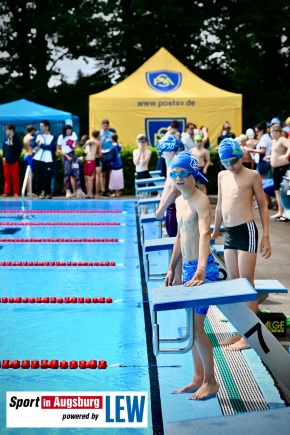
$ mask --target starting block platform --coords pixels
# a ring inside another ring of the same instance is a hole
[[[204,306],[215,305],[255,351],[259,355],[262,360],[283,383],[290,390],[290,355],[260,320],[249,308],[244,302],[256,300],[258,294],[255,290],[245,278],[240,278],[231,280],[206,283],[200,286],[193,287],[177,286],[156,288],[152,290],[153,344],[153,349],[156,355],[163,353],[171,354],[188,352],[193,347],[193,338],[194,312],[192,308],[196,306]],[[185,333],[182,337],[164,338],[160,338],[157,313],[163,311],[175,310],[185,308],[186,312],[186,326]],[[175,343],[174,348],[163,347],[164,343]],[[188,344],[183,347],[176,347],[186,340]]]
[[[149,254],[150,252],[163,251],[168,251],[168,263],[170,261],[175,240],[175,236],[170,238],[156,239],[144,241],[145,264],[145,265],[147,280],[155,279],[159,280],[165,276],[167,272],[163,273],[156,273],[154,274],[150,272],[150,267]]]
[[[138,207],[144,206],[155,205],[159,204],[161,200],[161,197],[152,197],[150,198],[139,199],[138,202]]]
[[[154,186],[140,187],[136,188],[136,194],[138,195],[142,193],[149,193],[151,194],[153,192],[162,192],[164,188],[164,184],[162,185]]]
[[[158,237],[161,238],[162,238],[162,222],[166,221],[165,220],[165,216],[164,216],[160,219],[157,220],[155,214],[153,213],[149,213],[151,214],[140,215],[139,222],[140,222],[141,232],[141,237],[142,245],[144,242],[144,229],[143,225],[149,223],[156,223],[157,221],[159,228],[159,232]]]
[[[149,173],[153,179],[154,178],[157,177],[162,176],[162,174],[160,170],[155,170],[153,171],[149,171]],[[137,173],[135,171],[135,178],[137,177]]]
[[[135,186],[146,185],[146,186],[151,183],[154,183],[154,185],[157,185],[161,183],[165,184],[165,178],[164,176],[160,176],[160,177],[149,178],[143,179],[136,179],[135,182]]]

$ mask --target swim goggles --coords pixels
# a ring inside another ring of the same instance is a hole
[[[221,161],[221,164],[225,167],[227,167],[231,165],[234,165],[239,161],[240,157],[235,157],[237,158],[232,158],[231,160],[223,161]]]
[[[177,172],[173,171],[169,174],[171,178],[175,179],[176,178],[179,176],[179,177],[183,178],[187,178],[191,175],[193,174],[191,173],[190,172],[186,170],[181,170],[183,171]]]

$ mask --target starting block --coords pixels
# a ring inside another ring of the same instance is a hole
[[[143,193],[147,193],[151,194],[153,192],[162,192],[164,188],[164,185],[160,185],[158,186],[154,186],[140,187],[136,188],[136,195],[142,194]]]
[[[141,237],[142,245],[144,242],[144,227],[143,225],[147,223],[151,223],[158,222],[159,226],[159,238],[162,238],[162,222],[166,221],[164,215],[163,218],[158,220],[156,218],[154,213],[149,213],[151,214],[140,215],[140,221],[141,233]]]
[[[222,304],[233,304],[239,302],[253,301],[257,299],[257,293],[246,279],[241,278],[236,280],[226,281],[219,281],[212,283],[204,283],[202,286],[188,287],[183,286],[185,285],[156,288],[152,290],[153,328],[153,349],[156,356],[160,353],[186,353],[191,349],[194,343],[193,335],[193,325],[194,315],[193,308],[197,306],[202,306]],[[159,328],[157,315],[158,311],[174,310],[186,308],[186,331],[184,337],[172,338],[159,338]],[[181,343],[188,340],[188,344],[182,348],[165,348],[161,349],[160,343]]]
[[[156,185],[160,184],[162,181],[163,185],[165,181],[165,177],[164,176],[160,176],[160,177],[149,178],[143,179],[136,179],[135,182],[135,186],[139,186],[145,184],[146,186],[151,183],[154,183]]]
[[[157,177],[162,176],[162,174],[160,170],[155,170],[153,171],[149,171],[149,173],[151,176],[153,178]],[[137,177],[137,173],[135,173],[135,178]]]
[[[284,384],[290,390],[290,355],[277,340],[274,336],[248,307],[244,302],[252,301],[257,299],[257,293],[255,290],[245,278],[240,278],[231,280],[208,283],[195,287],[190,287],[178,286],[155,288],[152,293],[153,335],[153,347],[155,354],[162,353],[172,354],[173,353],[186,353],[192,348],[194,331],[193,332],[194,318],[193,308],[196,306],[209,305],[216,305],[218,308],[239,332],[260,357],[263,361]],[[185,335],[180,338],[160,338],[159,333],[159,328],[157,315],[158,311],[181,309],[185,308],[187,312],[187,329]],[[182,348],[161,348],[160,344],[165,342],[178,344],[182,341],[185,341],[188,336],[188,344]]]
[[[148,240],[144,242],[145,262],[147,280],[159,280],[165,277],[166,273],[151,274],[150,271],[149,254],[150,252],[161,251],[168,251],[168,255],[169,261],[170,261],[175,240],[175,237],[170,237],[172,238],[167,238]]]

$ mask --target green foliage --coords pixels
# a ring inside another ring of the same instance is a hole
[[[92,0],[36,0],[29,2],[22,0],[3,0],[0,4],[0,23],[1,31],[0,48],[1,62],[0,85],[0,104],[20,98],[25,98],[41,104],[53,106],[80,116],[82,134],[88,133],[88,96],[107,88],[131,74],[162,46],[166,48],[193,72],[213,85],[234,92],[243,93],[244,115],[244,129],[259,121],[277,116],[283,119],[289,116],[287,103],[290,99],[289,78],[290,47],[289,42],[289,4],[282,0],[264,0],[263,4],[247,0],[204,0],[200,2],[190,2],[186,0],[170,0],[166,2],[147,0],[120,0],[116,1]],[[79,73],[75,84],[68,84],[58,66],[58,60],[80,58],[95,59],[97,72],[89,77]],[[52,79],[57,82],[58,86],[48,87]]]

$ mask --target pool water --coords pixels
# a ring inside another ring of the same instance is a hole
[[[106,370],[0,370],[1,381],[0,392],[0,422],[1,434],[78,434],[87,433],[88,429],[6,429],[6,391],[145,391],[150,392],[150,386],[137,237],[136,227],[135,206],[133,201],[26,201],[27,209],[68,210],[63,213],[29,213],[23,218],[22,214],[2,213],[6,210],[20,210],[20,201],[2,202],[0,206],[0,238],[118,238],[117,243],[14,243],[0,243],[0,263],[4,261],[106,261],[115,262],[115,267],[73,267],[39,266],[17,267],[0,266],[1,297],[63,297],[67,296],[84,297],[112,297],[113,304],[0,304],[1,316],[0,338],[1,342],[1,360],[45,359],[72,360],[106,360],[109,366]],[[150,395],[148,393],[149,425],[148,429],[99,429],[100,433],[152,434]],[[47,222],[120,222],[119,226],[42,226]],[[87,209],[120,209],[122,213],[107,214],[86,213]],[[39,226],[17,226],[18,222],[37,222]],[[13,227],[1,225],[4,222],[14,222]],[[85,213],[68,213],[81,208]],[[109,367],[118,364],[129,367]]]

